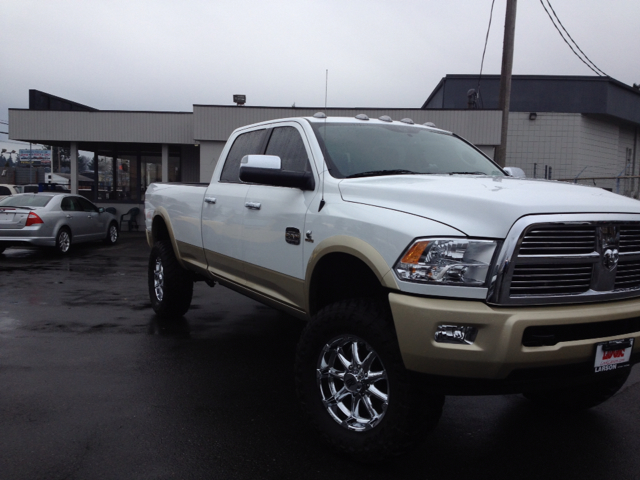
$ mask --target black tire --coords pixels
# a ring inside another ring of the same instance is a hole
[[[189,310],[193,293],[193,274],[181,267],[176,258],[171,245],[170,241],[157,241],[151,250],[148,267],[148,287],[152,308],[159,317],[165,318],[182,316]]]
[[[71,231],[66,227],[62,227],[58,232],[56,236],[56,242],[55,249],[58,254],[65,255],[70,251],[72,242],[72,238]]]
[[[296,387],[301,406],[309,421],[330,445],[356,459],[363,462],[380,461],[405,452],[424,439],[427,433],[435,427],[441,415],[444,397],[431,392],[404,367],[388,305],[371,299],[352,299],[338,302],[323,309],[310,321],[303,333],[298,345],[296,361]],[[335,355],[342,344],[347,349],[342,351],[347,359],[358,367],[350,371]],[[335,390],[343,393],[341,400],[333,402]],[[356,345],[357,357],[354,363],[353,345]],[[386,374],[372,381],[380,372]],[[322,369],[328,374],[322,376]],[[341,380],[335,373],[342,375]],[[342,408],[352,413],[347,414]]]
[[[625,373],[587,384],[579,386],[533,392],[527,392],[522,394],[528,399],[543,408],[550,410],[564,411],[566,412],[583,410],[591,408],[601,404],[606,401],[618,392],[622,387],[628,378],[630,371]]]
[[[107,232],[107,233],[104,239],[104,243],[108,245],[114,245],[116,244],[119,237],[119,233],[118,226],[116,222],[112,222],[109,226]]]

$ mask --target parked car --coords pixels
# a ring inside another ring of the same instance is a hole
[[[19,246],[28,246],[51,247],[61,254],[68,253],[72,244],[100,240],[111,245],[116,243],[119,235],[118,222],[116,216],[81,196],[55,192],[39,192],[13,195],[0,200],[0,254],[8,247]]]
[[[20,193],[19,186],[8,184],[0,184],[0,199],[13,195]]]

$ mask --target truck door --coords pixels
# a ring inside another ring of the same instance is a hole
[[[213,179],[205,194],[202,212],[202,231],[204,248],[209,270],[213,273],[242,285],[246,284],[242,259],[242,240],[243,218],[246,209],[245,204],[245,198],[250,185],[240,181],[239,176],[240,159],[244,156],[250,154],[262,153],[266,132],[264,128],[241,134],[237,137],[227,155],[222,169],[217,169]],[[219,178],[215,177],[219,171]]]
[[[251,184],[244,203],[243,242],[243,258],[245,262],[247,286],[300,309],[304,306],[304,281],[303,256],[305,216],[316,191],[305,191],[295,188]],[[282,169],[294,171],[312,171],[309,155],[310,149],[303,131],[296,123],[292,122],[269,130],[265,154],[280,156],[282,163]]]

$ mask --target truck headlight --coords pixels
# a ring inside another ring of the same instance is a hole
[[[397,276],[402,280],[433,284],[469,286],[476,286],[480,287],[485,285],[494,252],[497,246],[497,241],[456,238],[420,239],[413,243],[394,267]]]

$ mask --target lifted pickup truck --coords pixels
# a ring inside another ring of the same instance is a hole
[[[228,140],[208,186],[152,184],[146,192],[146,232],[151,251],[148,270],[149,297],[157,315],[170,319],[179,318],[189,310],[194,280],[222,285],[308,321],[298,347],[294,376],[301,405],[310,421],[331,445],[361,460],[378,460],[412,447],[439,421],[445,394],[521,393],[544,408],[581,409],[598,405],[620,389],[640,355],[640,202],[596,188],[512,177],[473,146],[450,132],[415,124],[409,119],[327,118],[321,112],[313,117],[270,121],[237,129]]]

